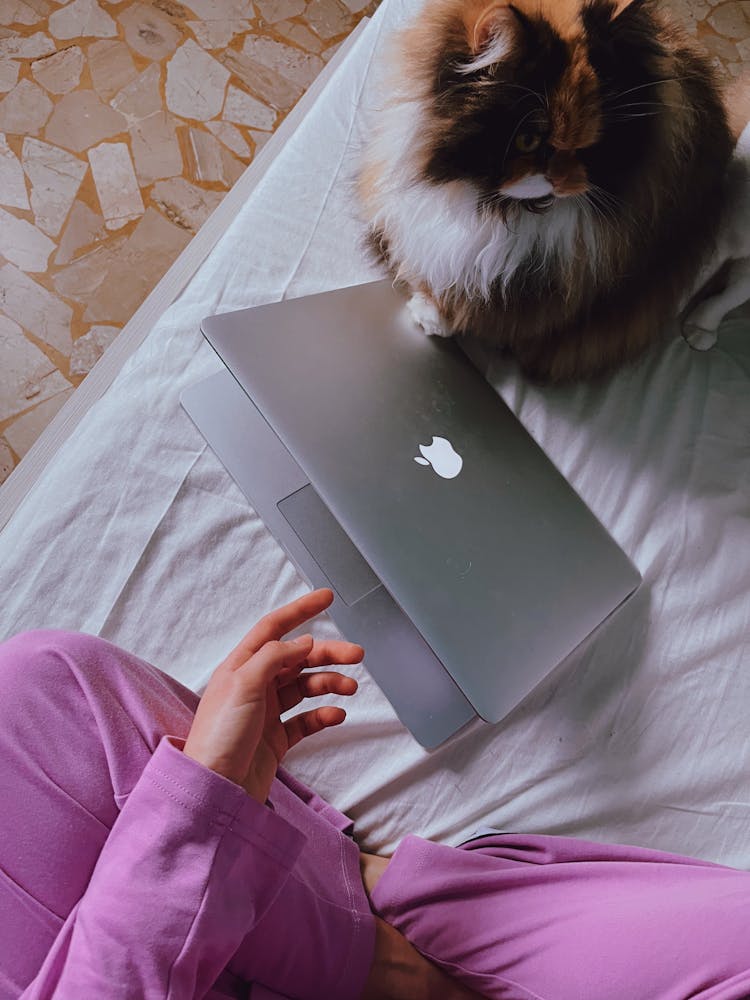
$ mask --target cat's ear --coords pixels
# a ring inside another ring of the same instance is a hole
[[[624,11],[629,10],[634,13],[639,9],[648,6],[652,4],[652,0],[615,0],[614,7],[613,20],[620,16]]]
[[[508,50],[511,46],[514,16],[513,9],[507,2],[499,2],[495,1],[488,5],[475,7],[475,15],[470,13],[466,24],[471,50],[475,55],[482,50],[492,41],[496,41],[501,51],[503,47],[503,41],[507,42]]]
[[[582,11],[583,23],[590,38],[596,38],[600,43],[611,45],[617,37],[621,40],[631,36],[634,29],[646,40],[653,32],[650,14],[653,10],[655,0],[588,0]]]

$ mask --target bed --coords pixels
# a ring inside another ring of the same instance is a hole
[[[724,324],[714,350],[696,354],[672,331],[666,347],[600,385],[541,390],[527,385],[508,361],[487,355],[474,357],[487,377],[637,565],[645,579],[635,597],[558,667],[501,725],[474,722],[437,750],[427,753],[407,733],[365,670],[353,667],[361,684],[345,725],[298,746],[287,758],[289,769],[354,818],[364,848],[388,853],[406,832],[456,844],[480,825],[639,844],[750,868],[750,319],[736,315]],[[380,274],[364,257],[351,182],[365,113],[381,100],[375,56],[386,32],[409,11],[405,0],[386,0],[337,65],[317,99],[205,260],[46,467],[0,535],[0,639],[30,628],[51,627],[89,631],[128,648],[198,690],[215,664],[261,614],[303,593],[307,587],[179,406],[180,390],[221,367],[198,331],[202,316],[371,280]],[[336,634],[332,622],[323,616],[312,628],[319,636]]]

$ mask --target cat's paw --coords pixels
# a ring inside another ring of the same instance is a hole
[[[434,301],[429,296],[422,292],[415,292],[407,303],[407,307],[414,322],[429,336],[451,337],[453,332]]]
[[[712,348],[715,344],[717,340],[717,331],[705,329],[691,322],[685,322],[683,329],[683,337],[692,349],[700,351],[706,351]]]

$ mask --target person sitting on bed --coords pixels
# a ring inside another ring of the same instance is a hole
[[[330,706],[305,711],[282,722],[279,716],[319,693],[354,694],[357,682],[334,670],[310,672],[309,668],[359,663],[364,650],[346,641],[283,640],[284,635],[325,610],[334,598],[330,590],[316,590],[262,618],[214,672],[201,699],[164,673],[100,638],[61,631],[26,632],[0,646],[0,994],[1,1000],[162,1000],[289,997],[304,1000],[457,1000],[477,996],[547,1000],[725,1000],[750,996],[750,873],[643,848],[597,844],[567,837],[499,833],[480,836],[455,849],[408,835],[390,860],[360,854],[348,819],[278,766],[290,746],[344,719],[343,709]]]

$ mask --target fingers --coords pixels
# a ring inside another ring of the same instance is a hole
[[[365,650],[357,644],[342,640],[315,640],[312,648],[305,661],[292,668],[285,668],[279,673],[278,678],[280,685],[299,675],[303,669],[331,665],[353,665],[361,662],[364,657]]]
[[[327,728],[341,724],[346,719],[346,712],[340,707],[326,706],[301,713],[284,723],[289,748],[297,744],[304,738]]]
[[[326,694],[334,694],[344,696],[351,696],[356,692],[358,685],[355,679],[334,671],[321,671],[313,674],[305,674],[293,679],[286,685],[280,686],[277,693],[281,712],[283,713],[293,708],[306,698],[315,697]]]
[[[307,635],[298,639],[285,641],[275,640],[267,642],[245,662],[236,667],[236,673],[246,681],[248,693],[265,694],[266,688],[285,669],[291,673],[298,673],[302,668],[313,646],[313,636]]]
[[[226,661],[229,667],[236,667],[247,660],[265,644],[279,638],[313,618],[329,607],[334,598],[333,592],[326,587],[308,593],[284,606],[269,613],[259,620],[228,656]]]
[[[341,665],[349,665],[359,663],[363,660],[365,651],[360,645],[344,640],[315,640],[313,647],[307,658],[307,666],[312,667],[317,667],[334,664]]]

